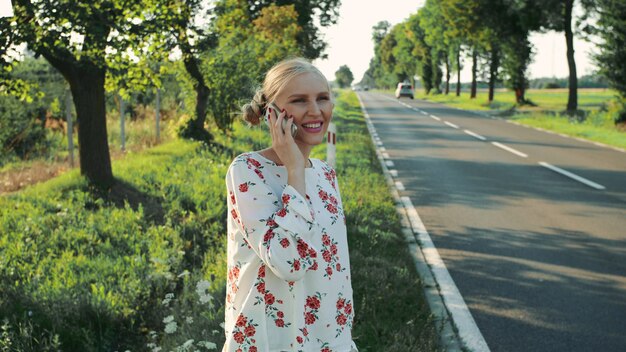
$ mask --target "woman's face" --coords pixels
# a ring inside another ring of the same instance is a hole
[[[316,73],[304,73],[295,77],[284,87],[282,91],[275,100],[278,107],[286,110],[287,117],[293,116],[294,120],[293,122],[298,128],[298,132],[295,138],[296,144],[312,146],[322,143],[330,122],[332,118],[332,114],[334,105],[331,100],[331,97],[326,80]]]

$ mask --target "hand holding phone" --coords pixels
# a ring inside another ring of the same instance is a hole
[[[271,112],[269,111],[274,111],[275,118],[278,119],[278,115],[281,110],[281,109],[277,107],[275,103],[269,103],[266,109],[265,118],[265,122],[269,127],[269,119]],[[297,133],[297,127],[294,122],[293,124],[292,122],[291,129],[291,133],[292,137],[295,137]],[[283,117],[282,124],[282,129],[284,133],[287,126],[287,119]]]

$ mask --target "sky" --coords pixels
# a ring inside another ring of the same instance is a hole
[[[317,60],[313,63],[324,73],[329,80],[334,80],[335,73],[341,65],[347,65],[353,73],[356,82],[360,81],[373,55],[372,27],[380,21],[386,20],[393,25],[401,22],[417,11],[423,4],[424,0],[343,0],[339,12],[340,17],[337,24],[322,31],[328,44],[326,52],[329,57],[325,60]],[[530,38],[535,47],[534,61],[529,68],[529,78],[548,77],[567,77],[569,73],[566,58],[566,48],[564,34],[551,32],[544,34],[532,34]],[[594,73],[595,67],[589,55],[594,49],[594,45],[577,38],[574,44],[578,76]],[[465,68],[461,74],[462,81],[471,81],[470,62],[466,61]]]
[[[0,0],[0,17],[8,17],[13,16],[13,13],[11,5],[11,0]]]

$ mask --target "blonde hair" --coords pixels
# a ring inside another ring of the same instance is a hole
[[[313,73],[317,74],[325,80],[328,86],[329,93],[331,93],[330,85],[324,75],[313,65],[308,60],[301,58],[290,58],[282,61],[274,65],[266,74],[262,87],[257,90],[251,102],[245,104],[242,108],[243,119],[253,125],[259,125],[262,116],[264,115],[267,104],[273,101],[290,81],[297,76],[304,73]]]

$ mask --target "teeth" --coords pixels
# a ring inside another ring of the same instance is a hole
[[[321,127],[322,123],[316,123],[314,124],[303,124],[302,126],[306,128],[317,128]]]

